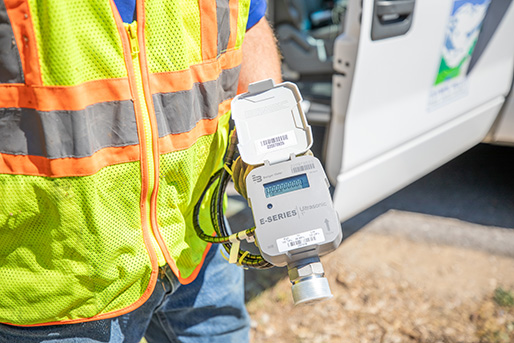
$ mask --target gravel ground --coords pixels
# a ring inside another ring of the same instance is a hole
[[[308,342],[312,343],[337,342],[514,342],[514,231],[471,224],[457,220],[401,211],[389,211],[346,240],[336,251],[321,259],[334,296],[326,302],[293,307],[289,282],[283,269],[272,272],[248,272],[248,308],[252,318],[252,342]],[[256,291],[259,287],[267,289],[260,293]],[[276,275],[281,278],[275,283]]]

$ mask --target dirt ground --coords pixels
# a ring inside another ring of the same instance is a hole
[[[440,232],[442,237],[449,236],[457,226],[466,233],[469,224],[450,219],[392,211],[383,215],[349,238],[334,252],[321,259],[334,297],[322,303],[293,307],[289,280],[285,276],[272,287],[252,298],[247,305],[252,318],[251,342],[295,343],[366,342],[494,342],[503,343],[514,342],[514,249],[513,230],[504,230],[469,225],[480,243],[495,233],[497,241],[491,245],[504,246],[499,252],[467,243],[469,239],[459,238],[449,244],[425,234],[419,237],[391,232],[388,228],[398,224],[399,216],[411,216],[411,220],[403,221],[405,232]],[[262,273],[261,282],[268,282],[266,275]],[[503,231],[507,234],[507,241],[502,235]]]

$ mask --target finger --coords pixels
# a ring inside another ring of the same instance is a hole
[[[256,168],[258,166],[250,165],[249,165],[245,163],[244,174],[242,178],[242,180],[244,183],[244,188],[245,196],[246,200],[248,198],[247,193],[246,180],[250,172]]]
[[[234,163],[233,168],[233,173],[232,177],[234,182],[234,187],[239,194],[241,194],[240,180],[242,176],[243,170],[242,171],[243,164],[242,166],[242,161],[239,156]]]
[[[246,180],[246,178],[252,166],[249,165],[243,162],[242,163],[243,167],[242,167],[240,176],[239,180],[238,180],[240,184],[239,185],[241,191],[241,195],[246,199],[247,199]]]

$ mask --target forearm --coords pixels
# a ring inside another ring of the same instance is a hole
[[[250,29],[246,33],[243,45],[243,58],[239,80],[238,93],[247,92],[248,84],[254,82],[269,78],[273,78],[276,84],[282,82],[280,60],[279,50],[272,29],[264,17]]]

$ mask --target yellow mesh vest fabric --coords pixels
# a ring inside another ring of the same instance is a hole
[[[200,262],[206,246],[205,242],[198,238],[193,227],[192,218],[194,207],[211,176],[222,166],[222,159],[227,142],[229,113],[221,118],[218,130],[215,134],[201,137],[192,147],[186,150],[178,151],[160,156],[160,185],[158,197],[158,206],[160,210],[158,214],[158,221],[159,227],[171,255],[180,271],[182,278],[188,278]],[[201,213],[201,225],[205,232],[209,234],[213,232],[208,206],[206,204]]]
[[[7,194],[16,194],[16,196],[0,196],[0,291],[0,321],[21,324],[29,324],[91,317],[99,313],[119,310],[137,301],[146,289],[149,281],[151,270],[149,257],[143,242],[139,208],[140,186],[140,163],[126,163],[104,168],[95,175],[84,177],[52,178],[18,175],[0,175],[0,189]]]
[[[140,163],[120,161],[88,176],[54,178],[37,176],[0,174],[0,192],[9,196],[0,196],[0,322],[26,325],[82,319],[125,309],[139,300],[148,288],[152,269],[149,253],[144,243],[140,207],[142,181]],[[89,81],[128,76],[120,40],[108,0],[29,0],[32,18],[35,27],[40,65],[44,85],[75,85]],[[201,262],[206,244],[197,237],[192,226],[193,208],[210,177],[220,166],[227,142],[229,113],[220,118],[217,133],[200,136],[190,148],[159,155],[159,192],[157,198],[157,222],[165,243],[183,278],[189,277]],[[149,1],[145,1],[148,61],[150,72],[172,71],[186,69],[191,65],[201,63],[200,18],[196,1]],[[239,47],[244,35],[249,4],[247,0],[239,9],[243,17],[238,20]],[[209,212],[206,208],[201,215],[206,231],[211,230]]]
[[[67,0],[63,1],[41,0],[29,0],[31,15],[33,21],[36,37],[41,68],[42,81],[44,85],[57,85],[68,86],[77,85],[84,82],[100,79],[126,77],[127,73],[123,58],[122,46],[111,9],[109,1],[101,1]]]
[[[180,272],[181,278],[188,278],[201,262],[206,243],[196,236],[192,223],[192,216],[195,205],[209,179],[222,165],[222,160],[227,144],[229,114],[227,113],[220,120],[216,134],[200,137],[193,146],[188,149],[160,155],[160,174],[157,217],[159,228],[171,256]],[[165,6],[159,2],[154,3],[147,2],[145,6],[148,15],[145,35],[149,68],[152,73],[182,70],[202,62],[200,26],[200,18],[198,14],[198,2],[183,0]],[[237,38],[239,43],[236,48],[240,48],[245,31],[250,1],[246,0],[239,3],[238,32]],[[203,207],[201,213],[202,228],[208,233],[213,232],[208,206]],[[176,23],[162,21],[162,16],[167,16],[184,18]],[[176,44],[166,44],[172,38]],[[218,42],[211,42],[216,46]]]
[[[235,47],[237,49],[241,48],[245,33],[246,33],[246,27],[248,18],[250,3],[250,1],[240,1],[239,4],[239,10],[237,28],[237,37]]]
[[[201,49],[200,20],[200,15],[198,1],[184,0],[177,1],[149,1],[145,3],[145,11],[150,14],[147,18],[147,24],[145,28],[145,35],[147,47],[147,56],[150,72],[154,73],[170,71],[175,71],[187,69],[191,65],[200,63],[202,58]],[[174,41],[174,45],[169,43]]]

